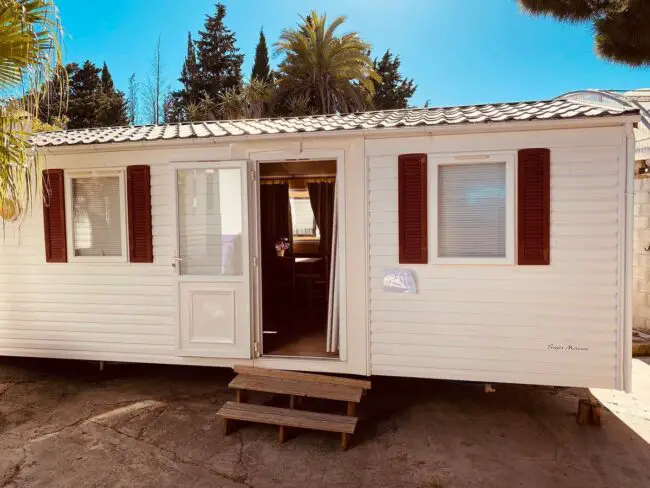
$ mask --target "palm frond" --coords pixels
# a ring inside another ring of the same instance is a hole
[[[0,213],[6,216],[9,207],[23,211],[29,208],[35,193],[37,178],[38,156],[32,149],[29,141],[34,121],[38,118],[39,108],[43,100],[47,100],[51,89],[56,89],[56,84],[51,83],[62,64],[61,38],[62,32],[57,10],[52,0],[0,0],[0,139]],[[67,88],[67,76],[59,76],[59,83]]]
[[[294,101],[293,106],[299,107],[295,100],[307,100],[320,113],[348,112],[355,110],[363,110],[368,104],[374,89],[373,80],[381,82],[380,78],[375,72],[368,54],[372,46],[362,40],[357,33],[351,32],[340,35],[336,32],[347,19],[341,15],[328,24],[326,15],[320,15],[313,10],[305,17],[301,17],[302,22],[297,29],[286,29],[282,31],[279,41],[275,44],[275,53],[284,56],[279,68],[279,91],[290,100]],[[290,101],[289,111],[293,111]]]

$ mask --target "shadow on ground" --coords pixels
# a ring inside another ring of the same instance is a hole
[[[596,487],[637,488],[650,486],[650,446],[611,414],[604,412],[604,428],[577,427],[574,416],[578,398],[586,397],[585,390],[506,385],[497,385],[495,393],[485,394],[482,385],[428,380],[373,378],[373,389],[362,404],[360,425],[351,450],[341,453],[337,435],[301,431],[286,444],[278,444],[276,428],[264,426],[247,426],[224,438],[214,412],[233,396],[226,386],[233,373],[226,369],[110,364],[100,373],[97,363],[45,360],[1,359],[0,370],[0,487],[243,487],[408,487],[419,488],[500,487]]]

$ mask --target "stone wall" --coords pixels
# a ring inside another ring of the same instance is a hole
[[[645,250],[650,244],[650,174],[639,176],[638,168],[644,166],[646,162],[638,162],[635,169],[634,192],[634,220],[633,243],[633,323],[634,329],[650,331],[650,251]]]

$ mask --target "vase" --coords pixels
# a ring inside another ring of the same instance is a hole
[[[284,249],[278,249],[277,252],[278,257],[284,257],[285,251]]]

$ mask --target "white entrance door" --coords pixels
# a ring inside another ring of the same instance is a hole
[[[178,355],[227,358],[251,358],[250,285],[246,161],[230,161],[216,163],[182,163],[173,165],[176,207],[176,252],[173,264],[177,273],[177,289],[179,333],[177,339]]]

